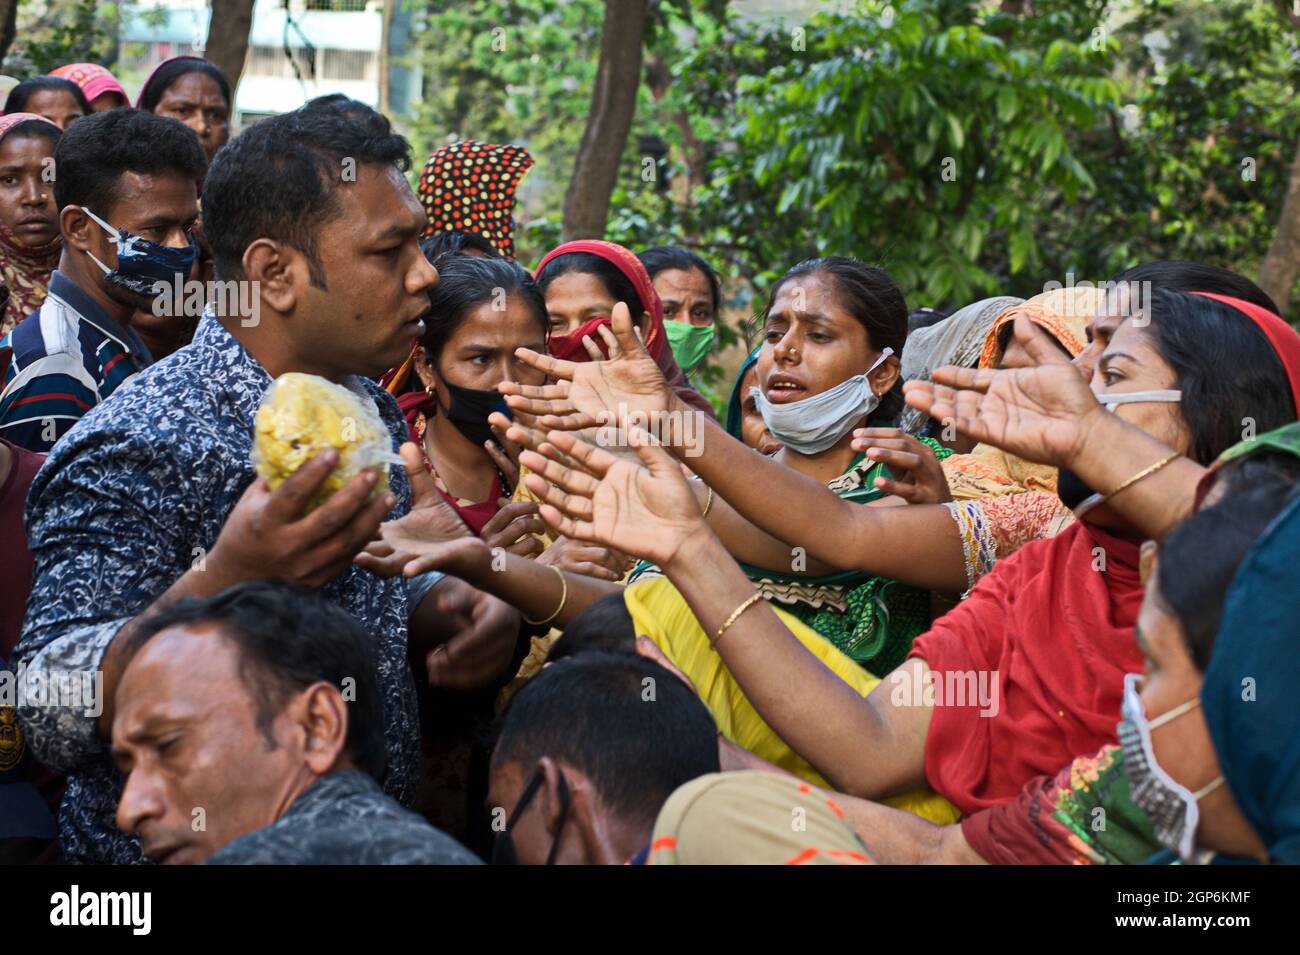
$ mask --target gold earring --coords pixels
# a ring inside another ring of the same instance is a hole
[[[424,390],[427,396],[431,399],[435,399],[435,393],[432,383],[425,386]]]

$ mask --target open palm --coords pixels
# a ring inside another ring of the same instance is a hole
[[[448,569],[461,560],[468,559],[485,545],[468,527],[441,494],[424,464],[422,453],[416,445],[408,442],[402,445],[400,451],[411,488],[412,506],[406,516],[380,524],[378,539],[370,543],[355,559],[355,563],[382,576],[401,574],[407,563],[419,557],[426,558],[426,569]]]
[[[1037,363],[1034,367],[1006,370],[974,369],[946,366],[933,372],[933,382],[909,381],[904,388],[908,404],[939,420],[950,420],[959,431],[977,441],[987,443],[1028,460],[1059,467],[1071,467],[1084,447],[1096,415],[1106,413],[1076,369],[1027,317],[1017,318],[1014,333]]]
[[[618,458],[566,432],[552,431],[539,451],[524,451],[520,460],[532,472],[525,477],[526,485],[543,500],[542,517],[565,536],[597,543],[661,564],[669,562],[692,536],[706,529],[695,497],[675,461],[656,445],[646,432],[634,428],[627,432],[629,443],[636,449],[641,463]]]
[[[515,353],[521,360],[555,380],[553,384],[533,386],[504,381],[499,388],[511,408],[537,417],[542,427],[561,430],[580,430],[601,425],[624,425],[629,414],[654,416],[671,408],[673,395],[661,371],[636,334],[629,312],[625,304],[617,303],[612,310],[612,329],[598,328],[609,354],[608,360],[581,363],[561,360],[522,348]]]

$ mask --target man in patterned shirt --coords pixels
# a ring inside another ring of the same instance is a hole
[[[137,309],[149,310],[157,296],[153,286],[168,270],[146,276],[139,271],[142,256],[131,257],[119,240],[127,236],[137,251],[150,244],[161,247],[163,258],[193,261],[191,229],[198,215],[197,184],[206,170],[206,158],[195,136],[174,120],[135,110],[114,110],[89,116],[68,129],[56,151],[54,193],[60,216],[63,249],[58,268],[51,276],[48,297],[40,309],[20,322],[0,343],[0,351],[13,351],[0,383],[0,436],[31,451],[45,452],[85,414],[153,360],[129,321]]]
[[[366,633],[352,617],[313,591],[260,580],[238,585],[213,598],[184,600],[150,617],[125,641],[112,738],[113,757],[126,780],[116,817],[121,830],[140,836],[145,856],[160,863],[361,864],[434,864],[478,862],[470,852],[383,793],[376,781],[386,762],[382,703]]]
[[[384,578],[354,565],[353,557],[376,533],[381,519],[399,519],[412,509],[409,479],[401,467],[390,468],[390,490],[376,494],[374,472],[365,471],[305,516],[305,504],[337,463],[336,451],[320,454],[273,492],[250,465],[254,413],[274,377],[289,371],[313,373],[344,384],[375,405],[399,448],[407,429],[395,401],[369,378],[400,362],[420,333],[436,273],[419,251],[424,212],[403,176],[410,148],[379,113],[354,102],[341,108],[304,109],[257,123],[219,152],[204,183],[204,217],[219,280],[248,284],[252,306],[228,315],[205,314],[192,343],[144,371],[91,412],[57,445],[31,487],[27,508],[29,543],[35,562],[32,597],[14,662],[32,678],[87,673],[102,681],[102,710],[31,704],[18,707],[32,749],[45,764],[70,776],[60,815],[60,843],[68,861],[142,862],[139,842],[113,825],[122,780],[103,743],[113,724],[113,700],[120,674],[119,638],[146,609],[189,596],[211,596],[245,580],[268,577],[318,589],[362,623],[376,655],[388,756],[384,791],[408,804],[414,793],[419,736],[414,685],[408,665],[408,623],[415,659],[446,649],[433,673],[459,666],[459,685],[485,685],[503,676],[515,651],[520,619],[510,607],[455,580]]]

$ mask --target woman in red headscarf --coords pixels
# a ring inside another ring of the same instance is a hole
[[[632,252],[619,244],[599,240],[579,240],[563,244],[545,255],[535,271],[537,283],[545,295],[550,328],[547,351],[556,358],[584,362],[591,357],[582,339],[589,336],[602,355],[606,354],[597,327],[610,325],[613,306],[620,301],[627,305],[648,349],[676,394],[687,404],[712,416],[712,407],[704,397],[690,387],[667,342],[662,303],[645,268]]]
[[[0,314],[0,337],[6,335],[18,322],[39,309],[46,297],[51,273],[57,265],[61,252],[60,226],[51,183],[47,177],[61,132],[56,125],[38,115],[18,112],[0,116],[0,276],[8,290],[8,300]]]

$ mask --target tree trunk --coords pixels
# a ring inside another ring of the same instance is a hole
[[[204,55],[224,72],[230,84],[232,98],[235,93],[246,58],[253,11],[254,0],[211,0],[212,11]]]
[[[16,24],[17,0],[0,0],[0,64],[2,64],[16,35]]]
[[[1300,143],[1290,169],[1288,186],[1284,199],[1274,239],[1260,266],[1257,282],[1270,295],[1283,313],[1287,309],[1300,267]]]
[[[692,190],[705,184],[703,149],[690,124],[690,117],[682,111],[673,111],[669,117],[678,130],[682,140],[682,147],[687,173],[685,202],[689,203]],[[652,54],[646,61],[646,82],[657,107],[661,102],[671,86],[671,72],[660,54]]]
[[[562,237],[566,241],[579,238],[599,238],[603,236],[612,192],[617,179],[618,168],[634,116],[640,77],[648,0],[606,0],[599,65],[593,88],[591,108],[564,203]]]

